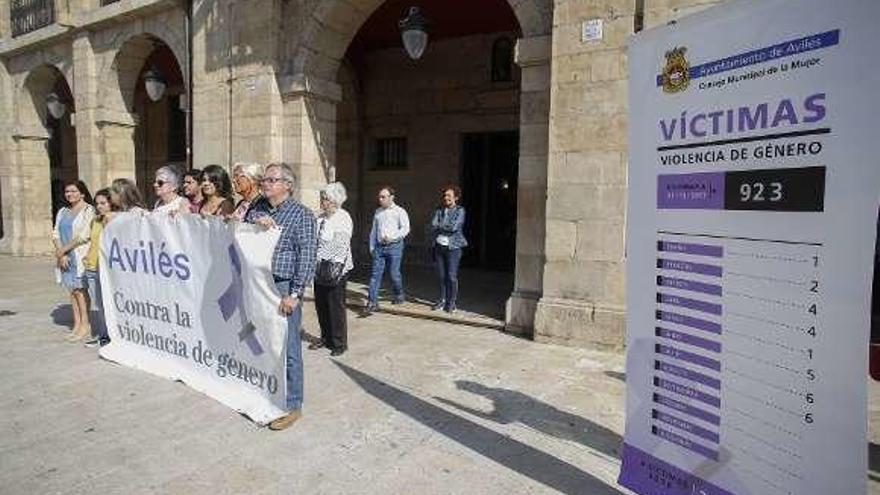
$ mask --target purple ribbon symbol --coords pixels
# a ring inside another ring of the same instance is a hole
[[[242,327],[238,333],[239,341],[244,341],[255,356],[265,352],[255,334],[256,328],[248,318],[243,303],[243,285],[241,275],[241,263],[234,245],[230,245],[228,249],[230,260],[234,268],[233,279],[230,285],[224,292],[218,300],[221,314],[225,321],[229,321],[235,313],[237,308],[241,319]]]

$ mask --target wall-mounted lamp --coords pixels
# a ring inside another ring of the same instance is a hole
[[[428,23],[426,19],[421,13],[418,7],[413,6],[408,9],[408,15],[403,19],[399,21],[399,26],[401,33],[403,45],[411,59],[418,60],[422,55],[426,48],[428,40],[428,33],[427,31]]]
[[[144,73],[143,78],[147,94],[151,101],[156,102],[162,99],[166,88],[166,83],[160,72],[154,67],[152,67]]]
[[[65,114],[67,110],[67,106],[61,100],[57,93],[53,92],[48,94],[46,98],[46,106],[49,113],[54,119],[61,119]]]

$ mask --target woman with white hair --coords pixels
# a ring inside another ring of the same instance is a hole
[[[347,350],[347,325],[345,303],[346,285],[349,271],[353,268],[353,263],[350,245],[353,228],[351,216],[341,207],[347,198],[345,187],[339,181],[325,185],[320,192],[320,204],[321,212],[317,219],[318,238],[317,263],[315,278],[315,303],[321,330],[321,343],[316,343],[309,346],[312,350],[327,346],[331,351],[331,356],[339,356]]]
[[[156,171],[155,178],[153,185],[155,193],[158,198],[153,210],[154,213],[178,214],[190,213],[191,207],[189,200],[185,197],[178,194],[182,184],[182,172],[178,167],[171,165],[167,165],[160,168]]]
[[[263,173],[263,167],[257,163],[236,163],[233,168],[233,185],[234,191],[242,198],[235,207],[231,217],[242,222],[251,204],[260,197],[261,190],[260,183]]]

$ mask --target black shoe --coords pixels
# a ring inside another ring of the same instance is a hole
[[[393,305],[399,305],[404,303],[405,302],[405,298],[396,298],[398,299],[394,299],[392,302]]]
[[[440,301],[436,302],[431,308],[432,311],[440,310],[445,308],[445,301]]]
[[[336,357],[341,355],[345,353],[346,352],[346,348],[336,348],[338,349],[333,349],[330,354],[331,357]]]
[[[325,347],[324,343],[320,342],[314,342],[316,343],[311,343],[308,347],[309,350],[317,350],[322,348]]]
[[[452,314],[457,312],[457,308],[455,305],[451,305],[444,308],[444,309],[446,313]]]
[[[379,307],[377,303],[373,302],[371,302],[367,304],[367,305],[364,309],[364,313],[366,314],[370,314],[379,311]]]
[[[89,340],[84,343],[84,347],[90,348],[99,347],[97,346],[101,345],[101,341],[98,338],[94,338]]]

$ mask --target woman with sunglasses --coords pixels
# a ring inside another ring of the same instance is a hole
[[[178,194],[181,185],[182,175],[178,167],[171,165],[166,165],[157,170],[153,184],[155,194],[159,198],[154,207],[153,213],[178,214],[190,213],[190,203],[187,198]]]
[[[231,214],[234,210],[234,206],[231,200],[232,190],[231,182],[227,173],[223,168],[218,165],[208,165],[202,171],[203,176],[202,181],[202,188],[203,202],[199,213],[205,216],[220,216],[225,217]]]

